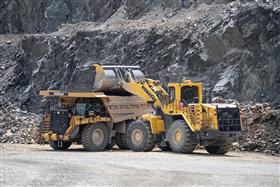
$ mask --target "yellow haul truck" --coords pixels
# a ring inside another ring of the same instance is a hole
[[[113,85],[119,83],[113,82],[108,81],[101,85],[97,85],[98,81],[96,81],[93,88],[87,88],[90,90],[99,90],[97,91],[68,91],[50,90],[40,91],[40,95],[44,97],[57,97],[61,106],[57,108],[52,108],[45,112],[42,124],[41,125],[41,134],[44,140],[49,142],[49,145],[56,150],[65,150],[69,148],[73,142],[82,144],[87,151],[100,151],[113,146],[116,143],[120,149],[128,149],[126,138],[127,127],[140,116],[146,113],[150,113],[151,109],[148,105],[146,101],[137,96],[126,94]],[[129,66],[129,68],[125,66],[120,67],[127,72],[128,68],[135,79],[143,78],[143,75],[137,66]],[[118,76],[113,72],[107,72],[106,74],[107,78]]]

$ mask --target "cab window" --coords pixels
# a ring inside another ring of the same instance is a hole
[[[184,86],[186,87],[182,87],[181,92],[181,98],[182,102],[186,105],[192,103],[197,103],[199,102],[198,89],[197,87],[193,86]]]
[[[169,99],[169,103],[173,103],[175,100],[175,88],[173,87],[169,87],[168,89]]]

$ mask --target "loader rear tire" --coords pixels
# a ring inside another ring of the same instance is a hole
[[[97,124],[88,125],[84,127],[82,133],[81,137],[81,141],[85,150],[90,151],[101,151],[105,149],[108,144],[109,139],[109,135],[108,130],[105,124],[101,123],[95,123]]]
[[[211,154],[224,155],[230,151],[231,145],[229,144],[224,144],[226,145],[216,146],[206,146],[205,148],[207,152]]]
[[[116,143],[119,148],[119,149],[123,150],[127,150],[129,149],[127,140],[127,136],[126,138],[127,134],[125,133],[117,133],[116,136]]]
[[[139,120],[131,123],[132,124],[128,127],[127,134],[127,138],[129,149],[136,152],[144,152],[153,150],[155,146],[155,142],[153,140],[153,136],[151,130],[150,124],[148,122]]]
[[[48,141],[49,144],[52,149],[57,150],[66,150],[71,146],[72,142],[66,141],[62,141],[62,145],[60,148],[58,145],[58,141]]]
[[[172,151],[178,153],[185,153],[189,154],[193,152],[198,144],[198,140],[195,138],[194,134],[184,120],[177,120],[169,127],[168,131],[169,139],[169,143]]]

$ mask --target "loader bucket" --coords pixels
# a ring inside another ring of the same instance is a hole
[[[96,64],[92,65],[95,69],[95,74],[94,91],[112,92],[116,93],[117,92],[123,92],[125,91],[121,89],[122,82],[133,81],[137,81],[141,80],[145,78],[139,66],[104,66]]]

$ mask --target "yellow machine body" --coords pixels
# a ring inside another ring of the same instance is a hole
[[[123,83],[123,88],[129,92],[134,94],[144,99],[148,102],[152,102],[155,108],[160,108],[165,115],[176,116],[181,116],[181,118],[185,120],[193,132],[199,132],[203,129],[214,130],[218,129],[217,115],[216,110],[216,105],[206,104],[202,104],[202,83],[194,83],[189,80],[184,81],[181,83],[169,83],[168,88],[169,94],[159,85],[158,81],[155,81],[148,79],[148,81],[133,82]],[[142,118],[150,122],[151,128],[153,133],[164,132],[164,122],[160,116],[147,115]],[[186,105],[182,101],[182,88],[195,88],[197,95],[197,99],[196,103],[190,103]],[[159,128],[163,131],[158,131]]]
[[[99,100],[106,111],[106,115],[88,115],[84,116],[78,115],[69,115],[69,125],[63,134],[58,134],[47,129],[42,132],[43,139],[52,141],[61,140],[67,141],[71,140],[72,134],[76,131],[76,127],[102,123],[107,124],[110,134],[110,142],[112,137],[117,133],[123,133],[123,142],[126,137],[125,133],[130,134],[134,142],[137,142],[139,137],[143,139],[145,133],[152,133],[153,139],[148,142],[172,142],[169,130],[174,133],[172,137],[177,145],[173,145],[174,152],[189,152],[185,147],[178,148],[183,136],[185,137],[189,135],[202,145],[215,145],[216,140],[221,139],[224,144],[232,142],[242,135],[242,123],[240,115],[239,108],[235,105],[211,103],[203,103],[202,83],[195,83],[190,80],[186,80],[179,83],[168,83],[167,87],[161,86],[159,81],[145,78],[143,74],[138,66],[103,66],[95,64],[91,66],[95,72],[95,80],[93,88],[90,88],[88,92],[68,92],[48,90],[39,92],[41,96],[54,96],[59,98],[60,102],[65,108],[72,109],[77,102],[87,100]],[[47,114],[43,122],[43,127],[51,123],[51,117]],[[144,134],[139,124],[143,122],[142,126],[148,125]],[[145,151],[151,149],[147,147],[145,148],[135,148],[136,151]],[[138,129],[133,132],[132,124],[135,124]],[[129,122],[131,125],[124,125]],[[130,123],[133,120],[135,123]]]

